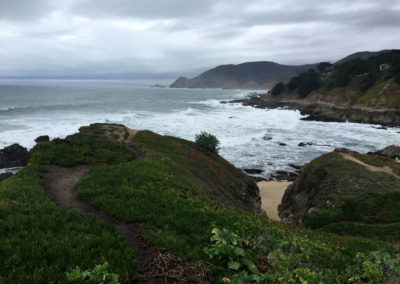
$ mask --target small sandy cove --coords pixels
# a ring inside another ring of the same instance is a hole
[[[278,214],[278,206],[281,202],[284,193],[286,189],[292,182],[284,181],[263,181],[257,183],[260,192],[261,200],[261,207],[266,211],[268,218],[276,221],[280,221],[280,218]]]

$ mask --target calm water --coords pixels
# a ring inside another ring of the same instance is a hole
[[[139,88],[129,82],[119,81],[0,81],[0,149],[15,142],[29,148],[34,145],[34,140],[37,136],[47,134],[52,138],[64,137],[77,131],[80,126],[96,122],[120,123],[135,129],[148,129],[158,133],[172,135],[191,140],[201,131],[207,131],[217,136],[221,142],[220,154],[236,166],[242,168],[259,168],[264,170],[263,176],[267,176],[276,170],[290,170],[289,163],[300,165],[316,157],[337,147],[343,147],[362,152],[373,151],[391,144],[397,144],[400,140],[400,128],[391,128],[387,130],[380,130],[371,125],[348,123],[332,123],[301,121],[299,111],[281,110],[265,110],[242,106],[238,104],[220,104],[221,100],[237,99],[249,95],[251,91],[233,90],[215,90]],[[302,147],[296,146],[301,142],[312,142],[318,145]],[[283,142],[287,146],[279,146]]]

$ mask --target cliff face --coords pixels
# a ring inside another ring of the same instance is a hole
[[[282,65],[272,62],[250,62],[237,65],[222,65],[209,70],[194,78],[190,79],[184,77],[180,77],[169,87],[174,88],[214,88],[237,89],[268,89],[276,83],[280,81],[288,81],[289,79],[314,66],[315,65],[308,65],[294,66]]]

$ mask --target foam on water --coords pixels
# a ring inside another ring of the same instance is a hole
[[[207,131],[217,136],[221,143],[220,154],[236,166],[242,168],[255,168],[264,169],[264,177],[277,170],[294,170],[287,165],[290,163],[300,165],[324,153],[339,147],[344,147],[361,152],[374,151],[390,144],[398,144],[400,136],[398,128],[381,130],[365,124],[345,123],[331,123],[307,121],[300,120],[301,114],[297,111],[281,109],[265,110],[229,103],[220,103],[220,101],[240,98],[250,93],[239,90],[232,91],[224,90],[192,90],[119,88],[108,88],[103,85],[99,87],[91,87],[59,88],[52,86],[45,90],[41,89],[19,98],[15,96],[13,89],[8,85],[5,98],[0,97],[0,149],[15,142],[29,148],[33,146],[35,137],[46,134],[52,138],[65,136],[74,133],[81,126],[96,122],[120,123],[135,129],[148,129],[158,133],[176,136],[191,140],[201,131]],[[299,142],[313,142],[313,146],[298,147]],[[16,109],[12,111],[7,111],[10,105]],[[24,94],[31,91],[27,85]],[[4,93],[0,84],[0,95]],[[28,106],[29,99],[34,103]],[[285,143],[286,147],[279,144]],[[36,100],[31,98],[36,96]]]

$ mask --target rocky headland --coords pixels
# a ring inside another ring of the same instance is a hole
[[[346,62],[341,61],[333,65],[327,62],[323,62],[317,65],[316,69],[311,69],[293,78],[286,84],[282,82],[277,84],[266,94],[252,96],[248,99],[233,101],[260,108],[284,108],[300,110],[303,115],[307,115],[303,120],[312,120],[332,122],[350,122],[379,124],[389,126],[400,126],[400,50],[393,50],[379,53],[366,59],[349,57]]]

